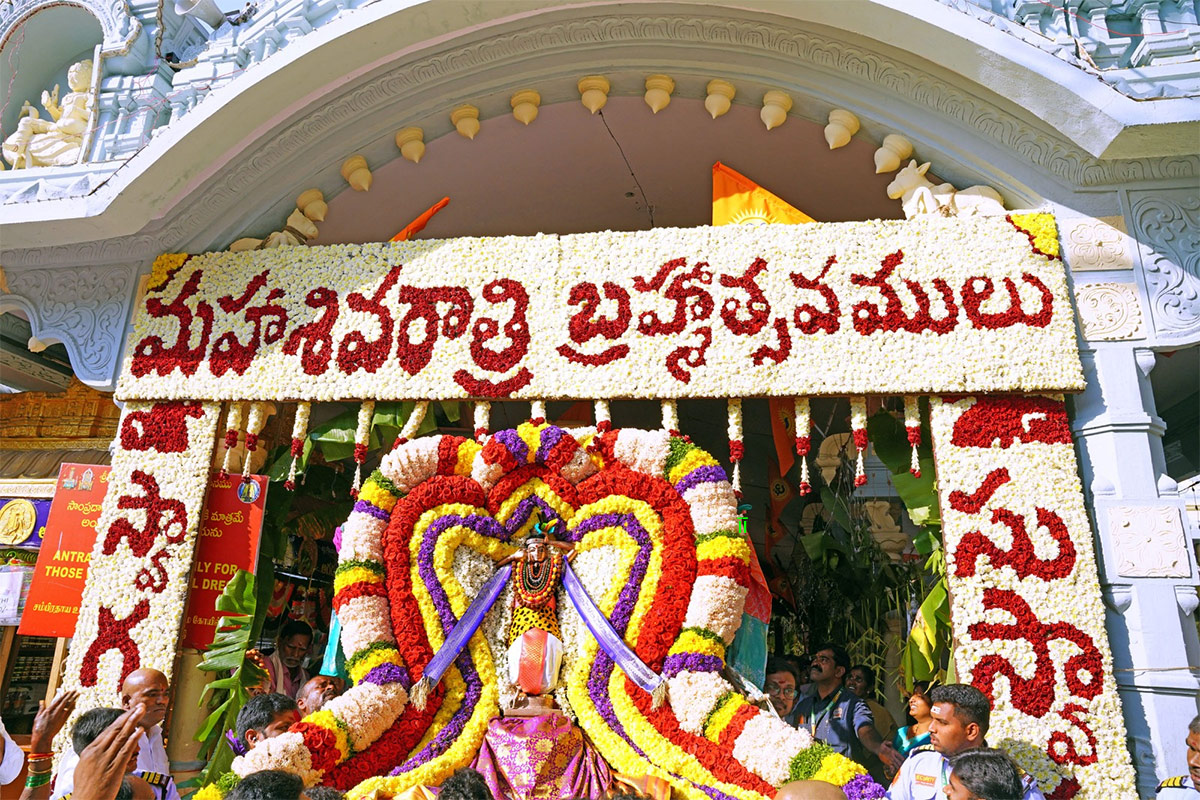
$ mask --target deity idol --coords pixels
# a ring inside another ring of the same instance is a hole
[[[90,59],[74,63],[68,70],[68,84],[71,90],[59,103],[59,85],[55,85],[52,91],[44,91],[41,96],[42,105],[52,120],[41,119],[38,110],[27,101],[23,104],[17,130],[4,141],[2,148],[3,156],[15,169],[45,166],[62,166],[77,163],[83,143],[83,137],[90,121],[93,100],[91,90],[93,64]]]
[[[510,579],[513,583],[513,613],[507,636],[509,679],[519,689],[516,699],[504,713],[510,716],[535,716],[554,712],[552,693],[558,683],[563,651],[555,596],[560,585],[596,641],[617,666],[651,695],[656,708],[666,700],[667,683],[640,659],[614,629],[571,570],[576,546],[550,537],[562,525],[559,520],[535,523],[521,549],[497,563],[497,571],[472,601],[469,608],[426,667],[421,680],[414,685],[410,697],[417,708],[424,708],[428,695],[478,628]]]
[[[511,711],[516,712],[523,706],[533,709],[549,707],[549,695],[557,685],[562,660],[563,648],[557,613],[556,593],[564,572],[564,564],[575,558],[574,545],[551,539],[549,535],[560,524],[555,520],[548,523],[538,522],[525,540],[523,549],[507,557],[500,565],[516,562],[513,578],[512,619],[508,633],[509,679],[520,691]]]

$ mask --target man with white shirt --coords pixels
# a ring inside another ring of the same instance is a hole
[[[0,721],[0,785],[8,784],[17,778],[21,772],[24,762],[24,753],[16,743],[8,735],[1,719]]]
[[[128,710],[139,705],[144,706],[145,712],[139,723],[141,728],[140,747],[137,759],[137,771],[170,775],[169,762],[164,746],[161,725],[168,708],[170,692],[166,676],[156,669],[138,669],[128,674],[121,688],[121,706]],[[63,754],[54,786],[53,797],[58,798],[70,793],[74,784],[74,773],[79,757],[75,750],[71,749]]]

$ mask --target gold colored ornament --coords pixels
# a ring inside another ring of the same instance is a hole
[[[669,106],[671,95],[675,88],[675,82],[669,76],[657,74],[649,76],[645,79],[645,90],[644,100],[655,114]]]
[[[592,75],[581,78],[577,83],[577,87],[581,95],[581,102],[593,115],[606,105],[611,85],[608,79],[599,75]]]
[[[526,89],[514,93],[510,100],[514,118],[528,126],[538,115],[541,98],[540,93],[532,89]]]
[[[0,545],[18,545],[28,540],[34,532],[36,527],[36,508],[28,499],[13,499],[0,509]]]
[[[455,108],[450,115],[450,120],[460,135],[470,140],[474,139],[480,129],[479,114],[479,108],[468,104]]]
[[[416,127],[406,127],[397,132],[395,136],[395,141],[404,158],[418,164],[426,149],[423,139],[423,129]]]
[[[764,94],[762,110],[760,112],[760,118],[768,131],[783,124],[787,118],[787,113],[793,105],[792,97],[784,92],[776,90],[769,90]]]
[[[735,87],[727,81],[719,79],[713,79],[707,84],[706,91],[707,95],[704,104],[706,109],[714,119],[725,114],[730,110],[732,101],[736,93]]]

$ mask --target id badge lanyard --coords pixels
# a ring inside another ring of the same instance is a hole
[[[817,739],[817,730],[819,726],[829,715],[832,709],[836,704],[840,696],[842,689],[838,688],[823,711],[818,715],[814,716],[814,720],[811,727],[812,736]]]

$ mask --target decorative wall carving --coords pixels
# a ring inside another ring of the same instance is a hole
[[[1130,192],[1131,216],[1138,241],[1145,245],[1142,256],[1143,269],[1149,291],[1150,313],[1158,339],[1190,343],[1200,340],[1200,195],[1192,188],[1164,189]]]
[[[1118,574],[1123,577],[1172,577],[1185,578],[1191,575],[1187,544],[1178,508],[1170,506],[1120,506],[1108,509],[1109,533],[1119,559]]]
[[[9,269],[5,271],[9,292],[0,294],[0,312],[18,310],[27,316],[34,336],[46,342],[60,341],[66,346],[76,377],[90,386],[110,391],[114,388],[118,371],[122,339],[129,315],[138,269],[132,266],[108,266],[25,270]]]
[[[1077,286],[1075,291],[1077,308],[1085,339],[1092,341],[1112,341],[1145,338],[1143,316],[1136,285],[1119,283],[1092,283]]]
[[[738,53],[738,58],[759,55],[779,61],[779,74],[792,74],[800,66],[867,86],[884,87],[896,101],[922,107],[972,130],[1070,185],[1089,186],[1163,179],[1188,179],[1200,174],[1200,158],[1192,156],[1100,161],[1050,132],[1032,128],[1006,111],[917,68],[849,42],[803,30],[787,29],[784,17],[765,22],[724,17],[607,15],[590,19],[549,20],[526,29],[465,44],[397,66],[365,83],[345,85],[340,96],[323,96],[310,113],[277,130],[259,148],[247,148],[200,191],[189,207],[172,209],[163,228],[117,239],[3,254],[6,266],[129,261],[146,259],[187,242],[235,208],[252,209],[257,199],[248,199],[247,186],[268,187],[272,197],[299,191],[311,178],[312,150],[354,120],[357,131],[366,130],[373,115],[380,115],[380,131],[394,131],[394,108],[412,106],[426,94],[453,80],[485,72],[492,74],[509,62],[596,49],[605,45],[653,47],[665,64],[681,49],[691,53],[698,45],[710,50],[718,62],[722,53]],[[279,185],[280,175],[295,176],[295,185]]]
[[[1125,222],[1122,216],[1112,217],[1060,219],[1062,241],[1067,263],[1072,271],[1079,272],[1085,271],[1128,270],[1133,268],[1133,262],[1129,252]]]
[[[70,4],[81,7],[93,14],[100,23],[103,34],[103,55],[121,55],[128,52],[142,31],[141,22],[131,14],[126,0],[72,0]],[[0,47],[4,44],[12,33],[31,15],[45,8],[63,5],[62,0],[8,0],[0,4]]]
[[[1184,585],[1175,585],[1175,592],[1178,605],[1187,617],[1191,617],[1200,605],[1200,598],[1195,587]]]

